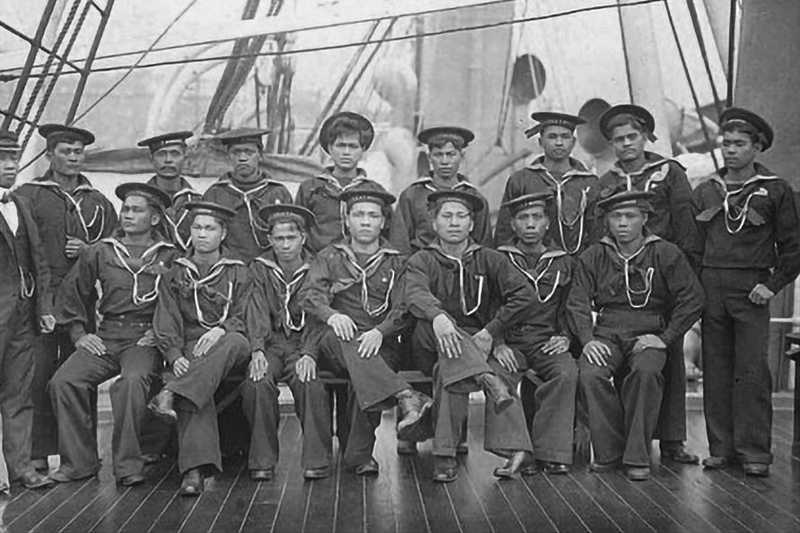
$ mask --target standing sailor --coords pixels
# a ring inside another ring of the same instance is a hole
[[[680,339],[699,317],[702,307],[702,289],[685,256],[675,245],[647,232],[645,227],[652,208],[649,202],[653,195],[645,191],[622,191],[598,202],[598,208],[605,210],[610,236],[604,237],[581,254],[567,305],[572,328],[583,348],[579,362],[581,387],[587,406],[594,458],[592,469],[597,472],[611,471],[621,463],[626,467],[629,479],[637,481],[649,479],[651,439],[656,428],[664,385],[663,369],[667,355],[667,346]],[[615,389],[614,378],[624,368],[628,372],[619,380],[620,390]],[[593,313],[597,313],[596,326],[593,322]]]
[[[504,343],[498,343],[494,349],[494,356],[507,371],[516,373],[527,368],[534,370],[544,383],[537,387],[535,397],[537,407],[531,428],[534,456],[542,471],[551,474],[567,474],[573,459],[573,440],[578,370],[575,360],[569,350],[570,340],[566,318],[566,300],[572,280],[574,259],[558,246],[548,246],[544,243],[552,218],[558,215],[553,205],[553,192],[545,191],[521,196],[502,205],[511,216],[510,223],[514,238],[510,244],[499,246],[498,250],[506,255],[513,266],[530,281],[535,296],[529,301],[528,311],[517,326],[506,331]]]
[[[156,173],[147,183],[160,189],[169,195],[172,203],[166,212],[166,219],[170,232],[169,237],[180,252],[185,252],[189,245],[189,223],[185,206],[187,202],[199,200],[201,195],[193,189],[191,185],[182,174],[187,148],[186,140],[193,135],[191,131],[179,131],[159,135],[139,141],[137,145],[141,147],[147,147],[150,152],[150,158]]]
[[[790,185],[755,160],[759,154],[770,147],[774,138],[773,130],[763,118],[745,109],[729,108],[720,115],[724,168],[695,190],[696,203],[701,212],[698,216],[704,247],[701,278],[707,297],[702,323],[704,383],[704,409],[711,456],[702,461],[705,468],[722,468],[733,462],[742,462],[746,475],[767,476],[772,459],[771,448],[772,413],[771,393],[772,387],[767,355],[771,298],[796,278],[800,269],[800,228],[793,191]]]
[[[44,175],[20,186],[16,193],[29,199],[32,207],[35,222],[39,228],[46,260],[51,272],[50,291],[54,296],[82,250],[87,246],[113,234],[117,224],[117,215],[111,202],[98,190],[93,188],[89,181],[81,172],[85,156],[85,147],[93,143],[95,138],[91,132],[78,128],[55,124],[47,124],[39,127],[39,132],[45,139],[50,167]],[[67,330],[58,326],[52,333],[37,337],[34,351],[36,355],[35,373],[32,388],[34,411],[31,455],[38,469],[47,469],[47,456],[57,453],[56,424],[46,386],[56,369],[75,349]],[[88,328],[93,329],[93,316]]]
[[[346,237],[345,205],[339,200],[340,193],[367,182],[374,183],[358,165],[364,153],[371,145],[375,135],[373,125],[365,116],[352,112],[344,111],[327,118],[322,125],[319,136],[319,143],[324,152],[330,156],[333,164],[318,176],[302,182],[298,188],[295,203],[306,208],[315,214],[317,224],[310,229],[308,246],[313,252],[318,252],[328,245]]]
[[[237,258],[248,263],[269,246],[268,235],[258,217],[259,210],[267,205],[278,203],[291,203],[292,199],[288,189],[281,183],[272,179],[258,167],[264,152],[262,138],[269,130],[242,128],[227,132],[217,137],[226,149],[233,170],[226,173],[205,192],[203,199],[226,207],[234,211],[235,215],[228,225],[228,234],[225,245],[230,254],[230,258]]]
[[[60,483],[88,478],[96,474],[100,467],[95,431],[85,423],[93,417],[90,398],[100,384],[115,376],[120,376],[110,387],[113,420],[112,451],[115,478],[125,487],[144,482],[140,433],[152,381],[158,377],[160,357],[155,345],[152,324],[159,284],[175,256],[175,249],[157,229],[162,226],[164,212],[170,204],[169,196],[158,188],[143,183],[126,183],[117,187],[116,194],[123,202],[120,214],[120,231],[116,237],[105,238],[84,250],[74,268],[58,291],[58,323],[68,330],[77,350],[57,369],[48,387],[57,421],[61,466],[51,477]],[[96,334],[87,329],[95,312],[92,298],[96,283],[100,284],[102,295],[97,309],[103,317]]]
[[[309,331],[306,312],[302,310],[299,294],[307,282],[311,257],[304,247],[310,227],[314,224],[314,215],[308,210],[295,204],[277,204],[264,207],[259,214],[269,232],[271,247],[251,262],[250,269],[253,286],[246,314],[248,335],[252,351],[250,366],[247,377],[241,385],[243,408],[253,434],[249,464],[251,478],[255,480],[272,480],[279,457],[279,436],[278,429],[280,418],[278,382],[286,382],[293,394],[296,413],[303,430],[302,455],[303,476],[308,479],[324,478],[330,474],[331,455],[330,414],[328,403],[328,391],[320,380],[300,381],[295,371],[295,365],[300,358],[304,337]]]
[[[652,192],[652,210],[647,222],[647,231],[677,245],[686,256],[693,268],[698,269],[700,244],[691,189],[684,169],[678,162],[645,150],[647,141],[654,142],[655,123],[653,116],[643,107],[625,104],[611,107],[601,117],[599,123],[600,130],[611,143],[618,159],[614,166],[600,178],[593,196],[606,196],[614,192],[638,190]],[[660,441],[661,458],[695,465],[699,460],[698,456],[687,451],[683,444],[686,438],[686,376],[682,337],[668,348],[667,363],[664,372],[665,381],[664,396],[656,434]],[[603,235],[602,229],[598,228],[598,238]]]
[[[475,243],[470,237],[476,214],[485,207],[484,200],[470,190],[452,190],[432,192],[429,199],[437,239],[409,259],[406,277],[406,304],[417,319],[412,339],[413,350],[434,369],[434,412],[435,430],[433,450],[435,461],[434,482],[453,482],[457,477],[455,455],[469,407],[469,392],[483,389],[487,396],[486,410],[495,409],[498,415],[486,418],[485,449],[508,458],[505,465],[494,470],[497,477],[510,477],[521,467],[532,451],[520,400],[512,393],[513,383],[495,358],[489,356],[494,344],[520,321],[534,296],[526,280],[501,253]]]
[[[19,166],[20,147],[15,133],[0,130],[0,256],[0,359],[0,415],[2,419],[2,446],[11,482],[18,481],[27,489],[41,488],[52,484],[51,480],[37,472],[31,462],[31,435],[34,412],[31,394],[35,360],[34,349],[34,337],[39,334],[52,332],[55,325],[52,309],[50,276],[37,226],[33,218],[28,199],[9,192],[15,183]],[[4,490],[0,482],[0,493]]]
[[[350,431],[344,447],[343,459],[346,466],[354,467],[357,475],[373,475],[378,473],[378,464],[373,456],[376,429],[380,423],[382,410],[397,403],[401,414],[397,426],[398,438],[407,439],[415,435],[432,403],[430,398],[416,391],[393,370],[398,364],[397,335],[407,324],[407,312],[402,298],[406,258],[386,244],[380,236],[395,197],[384,190],[363,184],[341,193],[340,200],[345,203],[349,240],[327,246],[314,260],[301,296],[305,311],[316,319],[321,329],[305,347],[303,356],[297,363],[299,379],[304,382],[315,379],[317,367],[332,371],[338,376],[349,376],[354,391],[349,400]],[[417,438],[422,441],[430,437],[429,433]],[[330,419],[324,427],[330,432]],[[329,432],[328,447],[333,436]]]
[[[595,205],[590,200],[590,191],[597,182],[597,176],[578,160],[570,157],[576,141],[574,132],[577,126],[586,122],[581,117],[555,112],[537,112],[530,116],[539,123],[524,132],[527,138],[539,134],[539,143],[544,153],[535,159],[526,167],[512,174],[508,179],[502,200],[504,204],[521,196],[546,190],[553,191],[555,203],[554,217],[547,237],[569,254],[578,254],[590,244],[595,230]],[[511,221],[512,216],[507,207],[501,206],[495,231],[495,244],[501,245],[515,239]]]
[[[229,208],[207,201],[187,203],[191,225],[191,255],[177,259],[161,284],[153,324],[159,348],[175,375],[149,404],[152,411],[166,419],[177,420],[178,432],[178,467],[182,476],[181,495],[197,497],[203,490],[203,468],[210,466],[222,471],[218,426],[214,395],[223,378],[236,369],[245,367],[250,360],[250,347],[245,335],[245,310],[249,296],[249,277],[247,268],[241,260],[227,257],[221,245],[236,214]],[[251,446],[251,455],[259,452]]]
[[[464,150],[475,137],[474,133],[465,128],[445,126],[423,129],[418,135],[418,140],[427,147],[431,170],[429,176],[419,178],[405,189],[400,195],[391,227],[390,242],[403,253],[410,254],[425,247],[436,240],[437,236],[433,228],[433,218],[428,209],[430,195],[435,192],[453,190],[470,191],[481,203],[481,209],[474,214],[475,218],[470,235],[473,241],[481,245],[491,245],[491,227],[489,216],[488,202],[459,170],[464,156]]]

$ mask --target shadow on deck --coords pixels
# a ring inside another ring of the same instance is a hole
[[[422,446],[419,456],[411,458],[396,455],[392,415],[386,413],[378,433],[376,456],[382,470],[377,478],[361,479],[339,468],[328,479],[304,483],[299,460],[301,432],[295,416],[283,416],[280,428],[282,456],[273,482],[251,483],[243,458],[228,459],[224,473],[206,483],[206,491],[197,499],[178,496],[180,480],[174,463],[165,461],[148,468],[148,483],[128,490],[115,485],[111,471],[109,422],[102,423],[100,438],[104,466],[98,477],[37,492],[17,489],[10,499],[0,500],[2,531],[80,532],[263,531],[290,532],[445,532],[492,531],[499,533],[519,531],[662,531],[725,532],[800,531],[800,459],[790,457],[792,410],[776,409],[773,438],[775,458],[770,479],[745,478],[740,469],[709,472],[700,467],[674,464],[656,465],[654,477],[648,482],[632,483],[621,474],[589,474],[584,466],[567,476],[537,476],[498,482],[491,472],[502,460],[482,450],[483,426],[482,405],[471,405],[469,455],[463,458],[458,481],[442,486],[430,481],[433,465],[429,442]],[[707,451],[702,411],[689,411],[689,447],[702,455]]]

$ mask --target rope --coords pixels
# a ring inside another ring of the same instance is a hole
[[[664,0],[639,0],[621,5],[615,4],[603,4],[542,15],[492,22],[433,31],[412,35],[400,35],[387,38],[384,42],[396,42],[423,37],[433,37],[469,31],[483,30],[536,21],[550,20],[582,13],[600,11],[620,7],[632,7],[657,3]],[[270,51],[237,55],[224,55],[176,60],[168,60],[144,64],[139,61],[131,65],[118,65],[93,69],[91,72],[109,72],[121,70],[134,70],[183,64],[198,63],[225,60],[231,58],[264,57],[280,55],[296,55],[349,48],[379,43],[380,39],[361,41],[296,49],[282,52],[274,52]],[[194,42],[177,48],[196,46]],[[43,74],[32,74],[28,77],[39,77]]]
[[[700,51],[701,55],[708,78],[714,101],[714,105],[718,115],[721,113],[720,105],[720,99],[711,69],[706,47],[699,21],[698,14],[694,0],[687,0],[687,4]]]
[[[624,62],[626,74],[626,79],[629,96],[629,101],[633,103],[633,90],[631,78],[631,73],[628,53],[622,16],[622,7],[623,7],[629,4],[622,4],[622,0],[617,0],[617,10],[622,46]]]
[[[726,106],[729,107],[733,105],[734,95],[734,80],[733,82],[735,66],[735,38],[736,20],[737,0],[731,0],[730,5],[729,33],[728,46],[728,61],[726,77],[727,81],[727,85]]]
[[[689,87],[696,111],[700,120],[700,125],[707,143],[709,147],[713,147],[712,141],[706,125],[705,120],[701,112],[699,100],[692,80],[690,74],[682,46],[680,42],[670,6],[668,0],[663,0],[666,11],[672,32],[678,51],[684,73]],[[715,167],[715,171],[719,172],[719,164],[712,148],[709,152]]]

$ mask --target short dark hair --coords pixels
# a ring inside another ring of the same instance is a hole
[[[458,150],[463,150],[465,146],[465,141],[462,136],[450,133],[441,133],[431,136],[427,143],[429,150],[436,148],[442,148],[450,143]]]
[[[646,134],[652,134],[647,127],[646,123],[638,117],[628,113],[622,113],[612,117],[608,122],[607,131],[612,134],[614,129],[621,126],[628,125],[640,132]]]
[[[81,147],[85,149],[85,144],[81,141],[77,139],[65,139],[56,135],[52,135],[47,138],[46,143],[46,151],[51,153],[54,151],[58,144],[71,144],[80,143]]]
[[[328,136],[328,147],[333,144],[341,135],[357,135],[359,139],[359,144],[365,150],[372,142],[374,135],[371,130],[365,129],[361,129],[361,122],[353,118],[346,116],[340,116],[333,121]]]
[[[761,134],[751,125],[743,121],[728,121],[720,127],[722,133],[741,133],[749,136],[750,139],[753,144],[759,144],[762,148],[766,145],[765,140]]]
[[[302,234],[306,234],[307,230],[305,226],[301,221],[296,218],[288,217],[283,218],[277,218],[271,221],[266,224],[266,228],[269,234],[271,235],[276,225],[281,224],[294,224],[297,230]]]

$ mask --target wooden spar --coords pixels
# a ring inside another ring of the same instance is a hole
[[[723,0],[703,0],[704,2],[707,15],[722,67],[727,74],[728,68],[729,28],[731,2]]]
[[[632,103],[646,107],[655,117],[657,141],[651,146],[653,151],[666,155],[671,155],[672,151],[664,102],[663,84],[657,47],[653,41],[655,33],[652,14],[653,5],[624,6],[631,0],[617,0],[624,9],[620,9],[620,21],[622,28],[622,37],[625,43],[626,57],[629,72]]]

